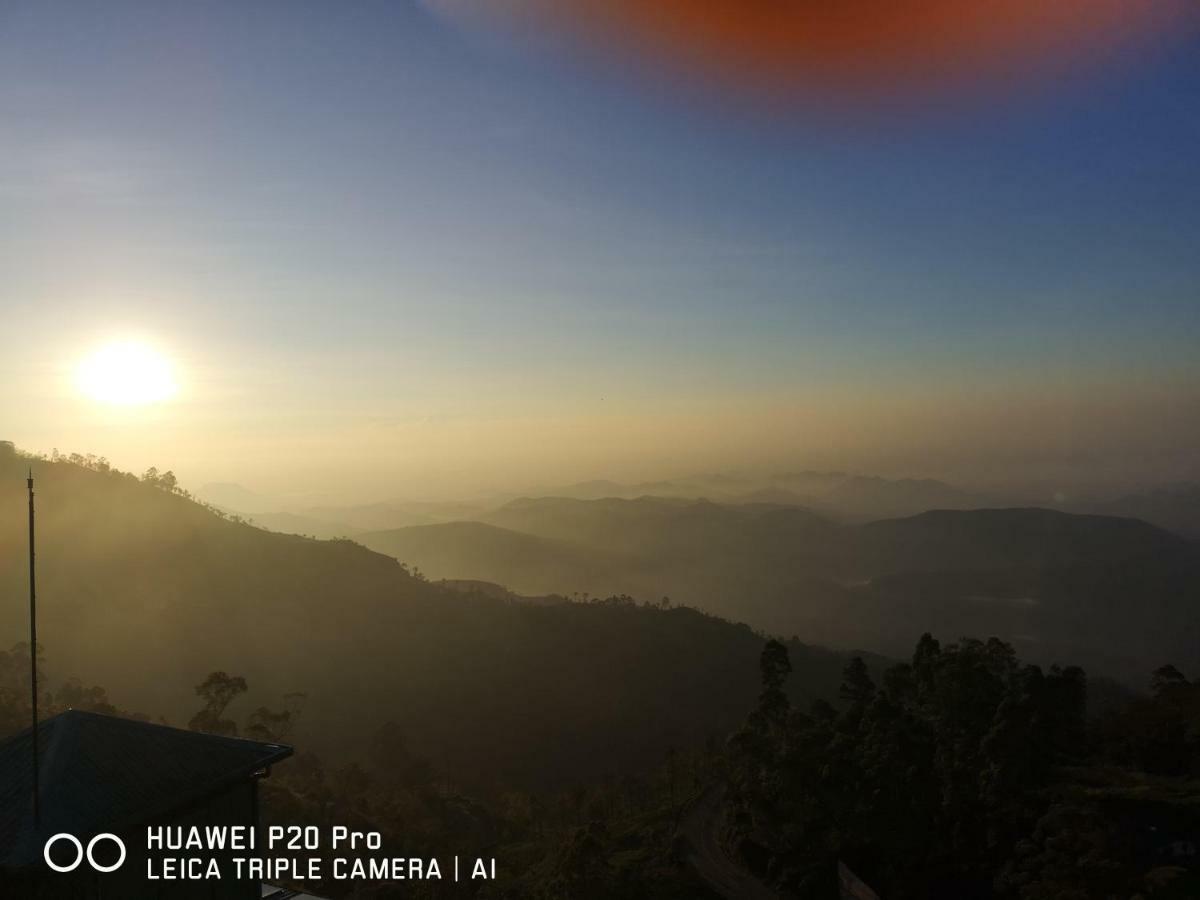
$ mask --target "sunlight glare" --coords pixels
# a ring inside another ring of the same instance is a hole
[[[78,388],[83,394],[100,403],[124,406],[141,406],[165,401],[176,394],[178,387],[171,362],[165,355],[152,347],[138,341],[120,341],[104,345],[90,354],[79,364],[76,381]]]

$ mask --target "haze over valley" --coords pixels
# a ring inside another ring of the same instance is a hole
[[[1193,0],[862,0],[853,4],[726,0],[433,0],[339,3],[0,0],[0,898],[310,897],[325,900],[1108,900],[1200,898],[1200,167],[1200,6]],[[140,877],[148,829],[234,818],[254,828],[362,832],[379,865],[361,882],[275,869],[197,885]],[[396,863],[441,859],[447,878],[408,878]],[[90,856],[98,839],[129,845],[112,872]],[[87,842],[76,872],[52,861],[73,836]],[[492,864],[460,881],[459,859]]]
[[[968,492],[936,480],[892,479],[843,473],[802,471],[767,477],[720,475],[627,485],[602,480],[548,488],[546,495],[511,498],[495,495],[468,502],[393,503],[244,514],[260,526],[279,531],[343,536],[413,566],[434,580],[490,582],[514,594],[570,600],[626,594],[646,601],[668,598],[765,631],[836,647],[900,655],[929,627],[947,634],[994,634],[1014,643],[1028,658],[1048,663],[1069,658],[1136,685],[1164,646],[1178,659],[1194,659],[1198,635],[1191,610],[1200,582],[1195,534],[1200,512],[1195,488],[1180,485],[1110,498],[1052,499],[1044,507],[1027,503],[1035,489],[1009,495]],[[1146,511],[1149,522],[1120,512],[1132,508]]]

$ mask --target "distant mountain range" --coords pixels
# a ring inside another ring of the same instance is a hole
[[[241,716],[257,705],[276,706],[285,692],[307,693],[298,739],[309,749],[338,748],[340,758],[364,749],[374,731],[389,720],[398,723],[414,753],[430,758],[461,783],[484,777],[491,787],[564,785],[655,766],[669,749],[721,737],[739,724],[758,692],[758,657],[764,639],[750,629],[691,611],[616,604],[543,603],[479,584],[440,585],[415,578],[391,558],[348,541],[320,541],[266,531],[222,517],[192,501],[127,475],[23,457],[0,445],[0,594],[13,601],[0,605],[0,647],[27,640],[25,470],[32,464],[37,486],[40,636],[50,690],[71,675],[105,687],[118,705],[183,724],[201,705],[192,688],[216,669],[247,677],[252,693],[242,704]],[[792,643],[796,698],[835,697],[846,655]],[[527,537],[529,567],[553,556],[578,565],[555,541]],[[488,526],[448,529],[447,535],[475,533],[470,542],[482,553]],[[502,559],[516,552],[500,543],[492,558]]]
[[[1068,658],[1140,685],[1149,666],[1195,659],[1200,642],[1191,607],[1200,590],[1195,543],[1183,538],[1200,532],[1200,487],[1183,485],[1103,500],[1076,501],[1063,511],[1011,507],[934,480],[885,478],[834,472],[803,471],[757,479],[723,475],[628,485],[602,480],[549,489],[554,494],[514,498],[505,503],[389,503],[318,510],[329,531],[311,523],[254,517],[265,526],[290,525],[312,535],[343,534],[440,578],[489,582],[523,595],[670,597],[732,619],[815,642],[900,654],[927,628],[944,634],[993,633],[1012,641],[1030,658],[1045,662]]]
[[[413,748],[464,780],[486,769],[489,780],[519,785],[558,784],[652,765],[668,749],[728,733],[754,702],[761,634],[681,606],[690,603],[769,632],[797,636],[790,643],[797,700],[835,696],[846,655],[821,649],[819,643],[905,656],[925,629],[947,640],[966,634],[1012,639],[1028,659],[1074,663],[1142,685],[1150,669],[1169,661],[1190,672],[1200,666],[1200,570],[1195,543],[1136,520],[1029,509],[942,510],[854,525],[790,503],[654,498],[584,500],[546,497],[512,500],[467,522],[414,525],[361,534],[362,543],[314,540],[252,528],[134,477],[62,462],[32,461],[38,489],[41,638],[51,682],[75,675],[106,687],[120,705],[183,722],[199,707],[191,688],[216,669],[246,676],[253,689],[248,705],[273,705],[288,691],[308,693],[300,739],[309,747],[363,748],[378,725],[392,718],[404,729]],[[0,593],[18,599],[26,592],[24,458],[0,445],[0,547]],[[27,634],[25,605],[0,605],[0,641],[12,646]],[[625,594],[653,604],[546,602],[547,595],[583,595]],[[452,582],[444,586],[412,576],[395,559]],[[457,509],[427,506],[407,514],[452,515]],[[802,488],[808,476],[783,482]]]
[[[645,496],[681,499],[705,499],[726,503],[762,502],[808,507],[835,518],[869,519],[912,514],[937,508],[967,508],[985,505],[986,498],[966,492],[940,481],[928,479],[894,479],[837,472],[802,471],[761,477],[710,475],[670,481],[647,482],[625,485],[609,481],[592,481],[530,493],[539,496],[553,496],[574,499],[633,499]]]
[[[498,582],[520,593],[629,593],[644,597],[664,596],[777,632],[840,646],[864,646],[882,653],[902,653],[925,629],[946,634],[994,634],[1016,643],[1028,657],[1048,662],[1069,659],[1140,684],[1149,670],[1167,660],[1196,662],[1200,657],[1200,633],[1193,607],[1200,592],[1200,552],[1196,544],[1138,520],[1035,509],[942,510],[859,525],[839,524],[803,508],[762,503],[736,504],[645,497],[633,500],[517,499],[486,516],[484,522],[444,524],[360,535],[363,544],[419,566],[435,577],[467,577]]]
[[[312,505],[257,493],[237,484],[225,483],[206,484],[195,492],[197,499],[272,531],[326,539],[352,536],[367,531],[453,521],[476,516],[493,507],[495,503],[455,501],[406,501],[400,500],[351,505]]]
[[[927,511],[1048,505],[1069,512],[1137,518],[1194,539],[1200,539],[1200,483],[1169,485],[1111,496],[1090,493],[1085,499],[1057,500],[1045,489],[997,493],[971,492],[934,479],[890,478],[841,472],[801,471],[760,477],[714,474],[678,479],[624,484],[606,479],[533,489],[518,495],[495,495],[460,501],[425,501],[395,500],[356,505],[299,503],[256,493],[240,485],[226,483],[208,484],[196,492],[199,498],[229,512],[235,512],[270,530],[321,537],[353,536],[366,532],[459,521],[482,520],[506,503],[525,498],[558,498],[584,500],[655,498],[710,501],[729,505],[764,504],[805,508],[839,522],[860,523],[887,518],[901,518]]]
[[[1184,483],[1154,488],[1122,496],[1111,500],[1094,502],[1084,505],[1081,509],[1098,513],[1139,518],[1193,539],[1200,540],[1200,483]]]

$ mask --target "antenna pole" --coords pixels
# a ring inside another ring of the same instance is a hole
[[[33,810],[35,827],[40,827],[40,806],[38,716],[37,620],[36,613],[35,533],[34,481],[30,467],[27,480],[28,495],[29,553],[30,640],[31,680],[32,740]]]

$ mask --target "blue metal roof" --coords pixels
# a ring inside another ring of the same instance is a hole
[[[31,728],[0,744],[0,866],[17,867],[41,864],[43,838],[61,832],[85,835],[106,831],[118,831],[158,819],[248,778],[293,753],[289,746],[193,732],[151,723],[71,710],[40,723],[38,731],[41,817],[40,828],[34,828],[32,806]]]

